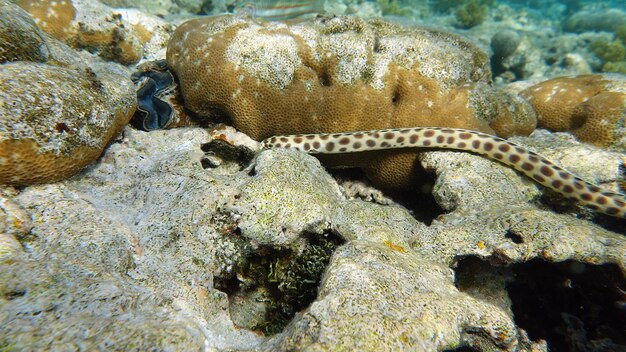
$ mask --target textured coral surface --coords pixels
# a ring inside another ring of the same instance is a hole
[[[416,126],[435,126],[460,127],[498,134],[507,137],[513,134],[529,134],[535,127],[534,113],[524,101],[493,89],[489,84],[488,55],[468,41],[444,32],[424,29],[409,29],[378,20],[366,21],[353,17],[322,18],[312,21],[293,24],[259,22],[234,16],[219,16],[188,21],[177,28],[168,45],[167,61],[179,79],[186,106],[200,115],[210,115],[215,107],[221,108],[237,128],[258,140],[277,134],[333,132]],[[336,164],[366,165],[370,177],[381,186],[406,186],[411,183],[415,153],[401,151],[389,153],[371,153],[362,158],[333,157]]]
[[[33,63],[20,62],[0,65],[0,104],[5,112],[0,120],[0,184],[26,184],[38,182],[52,182],[69,177],[96,159],[113,136],[119,132],[132,116],[134,110],[133,87],[126,75],[127,71],[115,71],[105,65],[93,65],[97,71],[83,71]]]
[[[89,53],[76,51],[54,38],[43,35],[24,10],[12,3],[1,2],[0,23],[7,25],[3,33],[16,40],[22,40],[22,45],[0,39],[0,53],[7,62],[0,65],[0,184],[24,185],[34,183],[54,182],[71,176],[98,158],[107,144],[122,130],[132,116],[136,105],[134,87],[129,77],[130,73],[126,68],[118,64],[104,62]],[[66,6],[68,2],[52,2],[58,6]]]
[[[155,17],[130,9],[123,9],[115,10],[95,0],[45,0],[41,1],[25,0],[19,0],[15,3],[28,12],[43,31],[75,48],[88,50],[95,53],[108,60],[116,61],[125,64],[134,64],[144,57],[145,50],[153,51],[155,46],[163,46],[166,39],[164,35],[170,32],[171,25]]]
[[[137,101],[128,68],[103,59],[127,63],[141,57],[164,58],[158,49],[167,29],[134,12],[113,10],[94,0],[0,1],[0,336],[0,351],[143,350],[176,351],[502,351],[617,351],[625,345],[623,312],[626,265],[626,220],[601,216],[533,182],[511,168],[478,155],[446,149],[347,155],[353,165],[373,165],[365,170],[382,184],[403,185],[414,165],[432,174],[433,187],[392,200],[365,182],[348,190],[350,181],[338,182],[316,158],[293,149],[260,150],[261,144],[230,128],[182,128],[144,132],[128,126],[118,135]],[[555,164],[613,192],[623,183],[626,157],[612,141],[614,152],[578,142],[569,134],[534,129],[534,110],[525,100],[492,88],[486,54],[465,40],[436,30],[406,29],[381,22],[342,17],[289,24],[257,22],[229,16],[183,24],[171,47],[170,65],[180,64],[184,94],[197,114],[208,115],[220,110],[258,140],[276,133],[334,132],[334,150],[357,144],[342,143],[338,131],[419,125],[465,127],[501,135],[553,162],[533,165],[535,178],[556,174]],[[530,28],[521,21],[545,25],[522,13],[514,19],[500,3],[474,31],[484,44],[503,26],[516,27],[522,38],[505,67],[543,76],[534,64],[571,71],[560,56],[569,51],[567,44],[539,45],[528,38],[548,30]],[[471,141],[497,161],[507,157],[513,164],[532,154],[493,144],[493,136],[456,134],[443,127],[419,138],[446,148]],[[107,1],[111,4],[130,3],[153,7],[209,4],[203,0]],[[623,80],[604,78],[602,91],[581,104],[591,103],[605,91],[622,94]],[[343,12],[362,6],[353,0],[326,0]],[[47,184],[11,186],[3,184],[18,177]],[[605,100],[584,110],[613,112]],[[14,2],[28,4],[41,29]],[[384,134],[373,136],[374,145],[388,143]],[[166,83],[157,82],[153,93],[158,99]],[[595,201],[606,203],[609,193],[600,193]],[[513,58],[527,52],[520,67]],[[330,159],[329,164],[346,164],[346,159]],[[599,125],[623,121],[600,118]],[[225,7],[231,0],[210,2]],[[382,2],[364,2],[370,9]],[[65,40],[53,38],[43,27]]]

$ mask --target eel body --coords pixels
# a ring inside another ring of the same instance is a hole
[[[339,133],[274,136],[262,141],[263,148],[290,148],[313,154],[328,154],[347,153],[400,148],[438,148],[460,150],[476,153],[510,166],[542,185],[551,189],[571,199],[575,199],[592,209],[619,218],[626,218],[626,195],[606,190],[587,182],[539,155],[520,146],[498,137],[475,131],[450,128],[418,127]]]

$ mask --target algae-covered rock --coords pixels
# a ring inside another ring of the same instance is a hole
[[[15,202],[10,199],[12,192],[5,192],[0,189],[0,233],[4,233],[10,235],[20,236],[21,237],[27,234],[30,230],[32,226],[32,221],[28,212]]]
[[[490,46],[493,51],[494,55],[494,60],[499,62],[513,53],[518,47],[522,39],[518,32],[510,30],[505,30],[495,33],[492,38],[491,37]]]
[[[496,163],[483,163],[482,159],[472,155],[453,152],[430,152],[420,158],[424,166],[438,175],[433,191],[436,200],[449,213],[438,218],[429,229],[434,231],[424,237],[416,236],[411,245],[424,255],[432,258],[431,253],[440,258],[448,258],[446,263],[451,263],[455,258],[471,255],[506,263],[523,262],[535,258],[557,262],[567,260],[575,260],[593,264],[614,263],[624,270],[626,263],[624,253],[626,242],[623,236],[603,229],[589,222],[564,214],[556,214],[548,209],[540,209],[532,205],[539,202],[538,186]],[[622,178],[621,171],[626,161],[622,154],[610,152],[575,142],[572,137],[555,136],[545,131],[537,131],[530,137],[515,137],[514,141],[546,155],[549,159],[593,182],[615,189]],[[576,205],[553,196],[549,191],[542,199],[550,200],[549,204],[567,213],[580,212]]]
[[[204,350],[206,346],[217,348],[250,348],[259,338],[253,332],[236,330],[228,316],[228,301],[226,295],[212,289],[214,276],[229,272],[244,250],[235,237],[228,239],[232,223],[229,217],[219,212],[239,181],[222,168],[212,176],[206,173],[193,154],[208,137],[204,130],[180,130],[149,134],[128,129],[124,142],[113,145],[101,162],[84,175],[72,180],[49,185],[32,186],[20,191],[9,192],[11,201],[26,211],[33,220],[27,239],[28,252],[15,259],[13,265],[0,265],[0,331],[2,345],[20,349],[42,349],[52,345],[92,349],[98,346],[147,349],[155,347],[166,350]],[[220,186],[208,192],[206,186],[213,183]],[[85,334],[85,329],[99,332]]]
[[[366,241],[353,241],[336,251],[320,286],[319,299],[289,325],[284,333],[263,344],[261,350],[279,350],[283,351],[300,348],[324,351],[339,350],[387,351],[400,350],[415,350],[430,351],[457,348],[462,342],[483,350],[511,350],[517,343],[517,331],[511,317],[503,310],[490,303],[476,299],[457,290],[453,283],[453,273],[451,269],[408,253],[402,253],[382,245],[376,245]]]
[[[563,24],[564,30],[574,32],[593,31],[603,31],[614,32],[626,23],[626,12],[616,8],[611,9],[591,10],[582,10],[571,15]]]

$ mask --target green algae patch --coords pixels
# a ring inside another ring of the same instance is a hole
[[[260,331],[267,335],[273,335],[282,331],[295,315],[299,311],[307,307],[316,297],[319,283],[333,252],[344,241],[334,233],[328,233],[321,236],[309,234],[302,247],[295,250],[282,250],[266,247],[260,248],[248,257],[237,271],[236,275],[229,278],[216,281],[216,288],[226,292],[231,298],[231,316],[234,322],[242,327]],[[257,311],[257,317],[250,313],[250,309],[241,305],[252,303],[247,297],[257,302],[262,302],[265,307]]]

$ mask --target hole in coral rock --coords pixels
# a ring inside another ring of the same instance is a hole
[[[455,275],[455,281],[454,283],[458,290],[480,300],[488,301],[504,310],[508,310],[508,302],[505,291],[505,281],[510,275],[510,271],[508,267],[504,266],[495,266],[490,262],[474,256],[462,256],[455,259],[454,267]]]
[[[374,39],[373,50],[373,52],[378,53],[382,52],[384,51],[384,47],[381,43],[380,38],[377,34]]]
[[[481,350],[466,346],[462,346],[454,349],[443,350],[443,352],[478,352]]]
[[[456,258],[455,273],[455,285],[459,290],[476,298],[489,302],[506,310],[510,305],[516,325],[527,332],[529,339],[533,341],[545,340],[550,351],[590,351],[601,345],[605,351],[622,351],[626,346],[626,300],[624,293],[626,289],[626,281],[618,266],[613,264],[593,265],[572,261],[553,263],[538,259],[506,266],[499,266],[472,256]]]
[[[318,76],[319,82],[321,86],[327,87],[331,86],[331,78],[329,73],[325,70],[321,72],[318,72]]]
[[[335,249],[344,242],[337,234],[329,231],[322,234],[304,234],[305,242],[299,250],[294,251],[263,246],[258,248],[241,263],[234,274],[228,277],[215,279],[215,288],[228,294],[231,318],[237,326],[253,330],[258,330],[268,335],[280,332],[298,312],[308,307],[316,297],[321,277],[325,270]]]
[[[547,340],[549,351],[580,351],[595,350],[593,346],[604,346],[603,350],[610,351],[624,350],[626,346],[626,303],[624,295],[626,284],[624,277],[617,266],[613,264],[593,265],[572,261],[552,263],[536,259],[526,263],[515,264],[511,267],[514,279],[507,283],[506,287],[512,302],[512,308],[516,324],[527,332],[532,340],[543,339]]]
[[[9,290],[2,295],[2,297],[8,301],[15,299],[20,298],[25,296],[27,292],[25,291],[17,291]]]
[[[392,104],[396,106],[401,103],[402,99],[404,96],[403,88],[405,88],[401,86],[401,83],[397,84],[391,97],[391,100]]]
[[[588,119],[586,114],[582,111],[576,111],[581,109],[577,109],[572,113],[572,117],[568,130],[575,130],[580,128],[586,123]]]
[[[518,244],[524,243],[524,241],[523,237],[516,233],[510,230],[507,230],[504,237],[510,239],[513,243]]]
[[[63,122],[59,122],[61,123],[56,123],[55,128],[55,130],[59,133],[66,133],[70,131],[70,130],[67,124]]]

